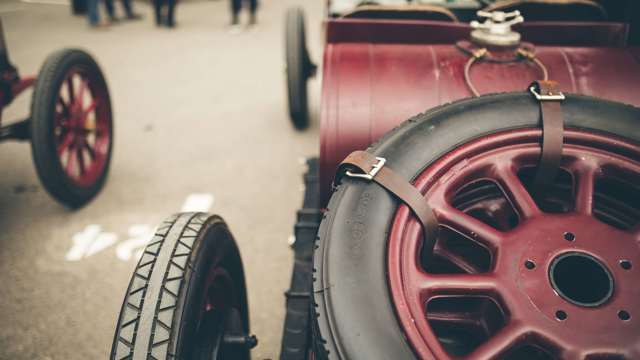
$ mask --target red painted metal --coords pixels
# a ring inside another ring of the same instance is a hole
[[[12,90],[14,97],[18,96],[21,93],[28,88],[29,88],[35,84],[36,78],[35,76],[27,76],[23,77],[12,86]]]
[[[33,86],[36,80],[36,76],[27,76],[20,79],[11,86],[12,98],[14,98],[21,94],[25,90]],[[5,107],[9,105],[4,103],[0,102],[0,126],[2,119],[2,112]],[[3,99],[5,97],[1,90],[0,93],[0,99]]]
[[[93,185],[103,172],[106,167],[111,135],[109,108],[105,102],[107,88],[97,86],[84,69],[78,67],[70,70],[61,85],[55,111],[53,128],[59,159],[69,179],[78,185],[87,187]]]
[[[365,148],[385,133],[406,119],[431,108],[472,95],[464,82],[463,67],[469,57],[455,48],[455,41],[468,38],[469,28],[467,24],[430,21],[412,21],[337,19],[326,22],[327,40],[324,55],[323,83],[321,113],[321,131],[320,172],[323,203],[328,201],[333,174],[338,163],[352,151]],[[640,82],[640,49],[626,47],[628,28],[624,23],[525,23],[518,28],[524,40],[535,43],[538,57],[548,68],[550,78],[559,81],[563,91],[590,95],[640,106],[640,92],[637,87]],[[480,93],[521,91],[533,80],[540,78],[539,70],[527,62],[505,64],[482,63],[473,67],[470,76]]]
[[[491,255],[491,266],[485,270],[477,268],[438,243],[435,254],[446,258],[466,269],[464,273],[426,271],[420,261],[421,227],[404,204],[400,206],[393,221],[389,238],[388,266],[390,287],[396,312],[408,338],[418,356],[424,359],[450,359],[429,323],[433,319],[451,323],[475,320],[467,313],[439,313],[426,310],[428,301],[438,297],[486,297],[498,304],[505,318],[504,325],[464,358],[479,360],[500,358],[506,351],[527,343],[542,348],[555,357],[566,359],[584,359],[597,354],[599,358],[640,359],[640,322],[627,320],[625,315],[640,316],[640,289],[637,285],[637,268],[620,266],[622,258],[633,264],[640,264],[640,226],[622,229],[608,225],[595,218],[594,200],[599,196],[595,183],[614,174],[633,184],[638,184],[640,173],[640,151],[637,146],[617,139],[585,132],[567,131],[562,166],[573,178],[575,201],[573,211],[562,213],[543,212],[517,174],[521,168],[537,165],[541,132],[537,130],[518,130],[490,136],[465,145],[448,154],[426,169],[416,180],[415,186],[424,193],[443,228],[448,228],[488,250]],[[613,296],[601,306],[587,307],[573,304],[561,298],[551,285],[548,269],[553,260],[563,254],[577,251],[592,256],[605,265],[613,277]],[[507,230],[499,230],[453,206],[452,198],[463,186],[481,179],[495,182],[517,214],[517,225]],[[526,268],[527,260],[536,263],[535,268]],[[571,238],[564,236],[567,231],[575,235]],[[566,317],[556,315],[563,310]]]

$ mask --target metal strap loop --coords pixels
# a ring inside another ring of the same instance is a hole
[[[533,191],[538,194],[542,192],[552,184],[556,177],[560,167],[563,149],[564,127],[564,123],[562,113],[561,103],[565,98],[564,94],[560,91],[557,82],[544,80],[545,81],[536,81],[529,86],[529,90],[540,104],[540,111],[542,131],[542,149],[538,167],[533,184]]]
[[[456,47],[463,52],[469,55],[469,58],[464,67],[464,75],[465,83],[475,98],[481,95],[472,81],[470,73],[471,67],[479,61],[486,60],[490,62],[505,63],[513,62],[522,60],[533,63],[535,65],[539,68],[542,74],[543,81],[548,81],[548,71],[545,65],[537,58],[533,49],[530,49],[523,45],[515,50],[513,58],[506,61],[502,60],[497,60],[492,57],[492,53],[487,48],[473,48],[470,43],[461,41],[456,44]]]
[[[335,183],[338,185],[344,176],[376,182],[409,207],[419,220],[422,226],[424,238],[424,249],[431,255],[438,235],[439,227],[435,214],[420,191],[409,182],[392,170],[385,166],[386,159],[374,156],[364,151],[354,151],[341,162],[338,168],[336,175]]]

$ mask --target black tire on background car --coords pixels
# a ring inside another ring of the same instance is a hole
[[[315,67],[310,60],[306,44],[305,25],[304,13],[302,9],[298,7],[292,7],[287,10],[285,24],[286,70],[288,93],[289,114],[295,128],[302,130],[308,127],[309,123],[308,94],[307,83],[308,79],[314,75]]]
[[[231,233],[221,218],[202,213],[185,213],[173,216],[161,224],[152,240],[146,248],[131,278],[119,317],[112,347],[110,359],[206,360],[246,360],[250,358],[249,347],[223,344],[223,336],[249,334],[249,318],[243,268],[239,252]]]
[[[389,231],[399,202],[378,184],[345,178],[332,196],[318,234],[318,241],[314,256],[313,308],[314,316],[314,349],[318,359],[410,359],[416,356],[404,333],[394,308],[389,285],[387,258]],[[387,159],[386,166],[410,181],[441,157],[462,145],[489,135],[518,129],[539,128],[539,104],[527,93],[508,93],[463,100],[436,108],[414,117],[386,135],[367,150],[373,154]],[[610,135],[636,144],[640,143],[640,110],[631,106],[579,95],[568,95],[562,106],[566,127],[592,133]]]
[[[113,140],[113,125],[110,95],[103,73],[94,59],[85,51],[74,49],[64,49],[51,54],[46,60],[40,70],[32,95],[30,126],[32,153],[38,175],[45,189],[58,201],[71,208],[76,208],[84,205],[95,197],[103,187],[109,171]],[[72,161],[71,154],[74,158],[74,169],[64,165]],[[77,172],[77,176],[71,176],[67,168]],[[70,96],[70,87],[74,95]]]

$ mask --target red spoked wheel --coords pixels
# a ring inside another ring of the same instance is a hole
[[[640,257],[640,108],[572,94],[561,104],[566,128],[565,147],[560,172],[545,192],[533,194],[531,190],[540,154],[540,106],[529,93],[510,93],[483,96],[445,105],[414,117],[380,139],[368,152],[386,159],[385,165],[420,189],[435,212],[441,226],[433,253],[422,250],[423,230],[408,209],[377,183],[344,177],[332,196],[318,233],[318,246],[314,253],[314,351],[319,359],[380,359],[551,360],[640,359],[640,289],[636,286]]]
[[[426,195],[440,222],[441,230],[432,258],[422,253],[422,231],[405,206],[401,206],[393,222],[389,240],[389,281],[395,307],[403,328],[416,353],[422,358],[446,359],[460,357],[477,360],[490,359],[592,359],[600,358],[637,359],[640,355],[640,322],[631,320],[640,314],[640,292],[633,266],[640,266],[640,228],[637,223],[638,211],[637,197],[640,178],[640,154],[638,147],[611,137],[571,131],[566,134],[561,173],[552,187],[542,194],[531,194],[530,185],[540,153],[538,132],[528,130],[498,134],[464,145],[430,166],[420,174],[415,183]]]
[[[112,113],[109,94],[106,83],[99,67],[89,55],[79,50],[64,50],[50,56],[42,67],[34,93],[31,123],[33,155],[39,175],[45,187],[59,201],[71,207],[81,206],[90,200],[99,192],[105,181],[109,166],[113,137]]]
[[[80,68],[73,68],[69,72],[61,87],[54,117],[54,134],[59,158],[69,179],[80,186],[89,186],[95,182],[105,169],[111,141],[110,109],[106,107],[104,102],[106,87],[97,87],[95,83],[90,81],[89,75]]]

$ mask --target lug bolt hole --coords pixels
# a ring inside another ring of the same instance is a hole
[[[524,264],[525,268],[527,268],[529,270],[533,270],[536,266],[535,262],[531,260],[526,260]]]
[[[619,265],[620,263],[621,268],[625,270],[630,270],[632,268],[632,264],[631,261],[627,260],[620,260]]]
[[[557,310],[555,314],[557,320],[562,321],[566,320],[568,316],[566,312],[562,310]]]
[[[628,312],[624,310],[620,310],[617,314],[620,320],[626,321],[630,320],[631,316]]]
[[[575,236],[572,232],[565,232],[564,235],[564,239],[571,242],[574,241],[575,241],[576,237]]]

